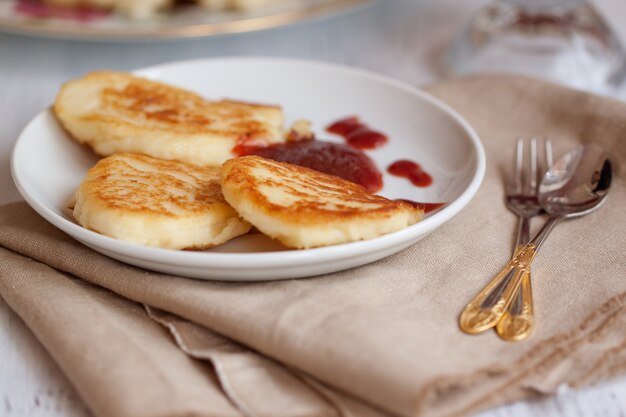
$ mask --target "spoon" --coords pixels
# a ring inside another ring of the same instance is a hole
[[[538,198],[542,207],[550,216],[541,229],[526,246],[519,248],[512,259],[496,277],[466,306],[459,319],[460,328],[467,333],[473,334],[482,332],[495,326],[503,315],[514,297],[522,281],[524,274],[528,272],[536,254],[553,228],[562,220],[586,215],[598,208],[606,199],[611,183],[612,175],[611,164],[604,148],[596,145],[585,145],[568,153],[558,160],[544,176],[540,184]],[[484,302],[494,291],[503,287],[504,289],[493,304],[485,306]],[[525,324],[520,320],[520,326]],[[517,330],[512,326],[511,331]]]
[[[543,209],[551,216],[546,223],[529,244],[535,243],[537,251],[549,233],[559,221],[569,218],[581,217],[599,208],[606,199],[611,184],[612,174],[611,164],[604,148],[597,145],[586,145],[570,152],[557,161],[553,168],[546,173],[540,184],[538,198]]]

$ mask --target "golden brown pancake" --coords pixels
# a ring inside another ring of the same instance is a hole
[[[251,226],[239,217],[236,211],[224,200],[219,183],[219,168],[199,167],[174,161],[164,161],[138,154],[117,154],[101,160],[89,170],[85,179],[76,192],[75,198],[74,217],[83,226],[107,236],[148,246],[177,249],[203,249],[218,245],[247,232]]]
[[[243,144],[268,144],[284,141],[282,109],[276,106],[246,103],[229,100],[209,101],[196,94],[173,86],[118,72],[95,72],[65,84],[56,98],[54,110],[58,118],[74,139],[93,148],[96,153],[106,156],[119,152],[140,153],[161,159],[182,161],[199,165],[219,166],[226,160],[235,156],[234,147]]]
[[[267,235],[292,248],[311,248],[374,238],[406,227],[419,221],[423,215],[423,211],[403,202],[390,200],[370,193],[361,186],[337,177],[295,165],[278,162],[257,156],[245,156],[227,161],[222,168],[221,181],[222,191],[227,202],[231,204],[243,218]]]

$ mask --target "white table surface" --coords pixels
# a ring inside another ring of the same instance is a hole
[[[197,40],[126,44],[104,43],[99,44],[32,38],[0,34],[0,204],[21,199],[10,177],[9,163],[10,151],[18,134],[32,117],[51,104],[61,82],[92,70],[105,69],[128,70],[144,66],[177,60],[231,55],[286,56],[329,61],[357,66],[392,76],[412,84],[423,84],[443,77],[442,54],[453,35],[486,0],[452,0],[388,1],[383,4],[338,17],[258,33]],[[90,416],[89,412],[59,369],[34,336],[0,298],[0,416],[65,416],[69,417]],[[521,402],[482,413],[480,417],[534,416],[539,417],[624,417],[626,413],[626,377],[577,391],[565,390],[555,397],[537,401]],[[597,0],[596,4],[622,40],[626,40],[626,0]]]

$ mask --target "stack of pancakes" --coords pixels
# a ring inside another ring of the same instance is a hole
[[[210,101],[183,89],[122,73],[97,72],[65,84],[56,99],[54,110],[59,120],[74,139],[89,146],[98,154],[104,156],[88,173],[75,195],[74,217],[82,226],[111,237],[144,245],[176,249],[203,249],[218,245],[249,231],[252,226],[290,248],[310,248],[373,238],[408,226],[420,220],[424,212],[408,204],[374,195],[362,187],[337,177],[294,165],[274,161],[257,156],[236,157],[234,150],[241,143],[269,144],[285,141],[287,136],[283,128],[283,114],[280,107],[231,101]]]

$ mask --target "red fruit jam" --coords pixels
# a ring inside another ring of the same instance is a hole
[[[416,187],[426,187],[432,184],[433,181],[431,176],[427,172],[423,171],[420,165],[414,162],[407,160],[399,160],[390,165],[387,170],[390,174],[409,179]]]
[[[235,151],[239,156],[250,155],[256,155],[281,162],[291,163],[340,177],[344,179],[361,185],[371,192],[378,192],[383,186],[382,175],[372,160],[360,150],[347,146],[324,141],[310,140],[302,140],[257,147],[251,146],[236,147]]]
[[[359,149],[375,149],[380,147],[388,142],[387,136],[377,131],[371,129],[360,121],[358,117],[353,116],[335,122],[328,127],[327,131],[341,136],[346,140],[349,145]]]

